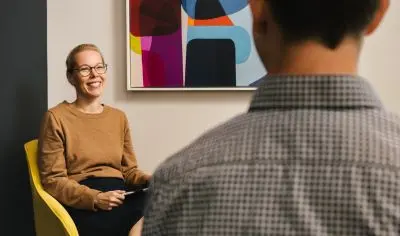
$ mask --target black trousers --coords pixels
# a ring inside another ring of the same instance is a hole
[[[143,211],[146,199],[146,193],[140,190],[139,192],[126,196],[123,204],[109,211],[100,210],[95,211],[77,209],[66,206],[66,210],[69,212],[77,227],[80,236],[127,236],[130,230],[140,219],[143,215]],[[131,186],[125,186],[124,181],[118,178],[92,178],[79,182],[82,184],[94,189],[105,192],[115,190],[124,190],[129,191],[135,188]]]

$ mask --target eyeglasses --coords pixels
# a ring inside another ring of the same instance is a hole
[[[99,74],[105,74],[107,70],[107,64],[104,64],[100,63],[93,67],[92,67],[85,65],[82,66],[78,68],[74,69],[71,70],[73,71],[77,71],[79,72],[81,76],[85,77],[90,75],[91,74],[93,69]]]

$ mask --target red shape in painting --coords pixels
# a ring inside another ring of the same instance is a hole
[[[146,87],[165,87],[167,83],[165,75],[165,66],[163,61],[161,57],[156,53],[149,51],[142,51],[143,76],[143,86]]]
[[[147,36],[158,36],[167,35],[171,34],[180,29],[181,25],[181,0],[130,0],[130,33],[136,37]]]
[[[194,26],[231,26],[235,25],[233,23],[228,16],[222,16],[220,17],[211,19],[203,20],[192,19],[190,20],[194,21]]]

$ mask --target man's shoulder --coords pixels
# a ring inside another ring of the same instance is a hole
[[[400,118],[399,114],[392,112],[388,111],[384,113],[384,115],[387,119],[387,120],[396,124],[400,126]]]
[[[400,150],[400,116],[396,113],[388,111],[383,111],[385,112],[381,112],[379,116],[379,120],[381,120],[380,124],[375,125],[381,127],[381,131],[385,133],[386,133],[387,138],[392,139],[394,139],[391,141],[396,141],[396,144]]]
[[[390,134],[394,134],[400,138],[400,117],[397,113],[384,109],[380,110],[377,110],[374,115],[373,114],[375,124],[371,124],[378,129],[379,127],[383,129],[383,131],[387,131]],[[367,121],[367,123],[372,121]]]
[[[307,112],[303,111],[282,112],[274,111],[272,112],[253,112],[244,114],[237,116],[222,124],[206,132],[194,141],[162,163],[157,169],[156,174],[159,174],[162,179],[169,180],[182,177],[186,173],[193,171],[204,166],[209,166],[222,165],[227,161],[231,161],[242,157],[249,157],[246,153],[239,155],[241,152],[245,152],[248,148],[255,147],[262,141],[269,138],[272,139],[278,134],[288,134],[281,131],[277,123],[284,127],[290,120],[290,124],[296,120],[296,117],[300,119],[298,125],[304,124],[304,126],[309,125],[309,121],[301,120]],[[329,129],[342,128],[346,127],[350,129],[354,129],[354,132],[360,132],[373,138],[376,142],[385,143],[385,147],[400,150],[400,117],[396,114],[383,110],[371,110],[367,112],[357,112],[353,113],[345,112],[341,114],[348,118],[338,120],[335,127],[329,123],[325,124]],[[321,112],[320,116],[312,115],[309,118],[315,120],[318,116],[321,122],[327,119],[326,112]],[[347,125],[340,125],[345,119],[348,124],[358,124],[351,127]],[[332,117],[336,117],[335,112],[329,113]],[[323,130],[315,128],[315,132]]]
[[[207,131],[182,149],[161,163],[155,172],[156,175],[162,176],[162,179],[167,179],[169,180],[182,177],[186,173],[190,172],[202,166],[209,164],[214,164],[220,160],[214,157],[218,153],[224,150],[220,148],[227,147],[226,144],[240,138],[242,134],[242,130],[248,125],[251,114],[246,113],[236,116],[225,122]],[[223,157],[220,154],[219,157]]]

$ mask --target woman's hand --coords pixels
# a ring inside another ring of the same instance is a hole
[[[145,182],[146,181],[150,181],[152,177],[153,176],[149,174],[145,174],[144,177]]]
[[[95,206],[100,209],[105,210],[112,210],[112,208],[116,207],[122,204],[125,197],[124,195],[125,191],[120,190],[116,190],[114,191],[102,192],[97,195],[95,201]]]

